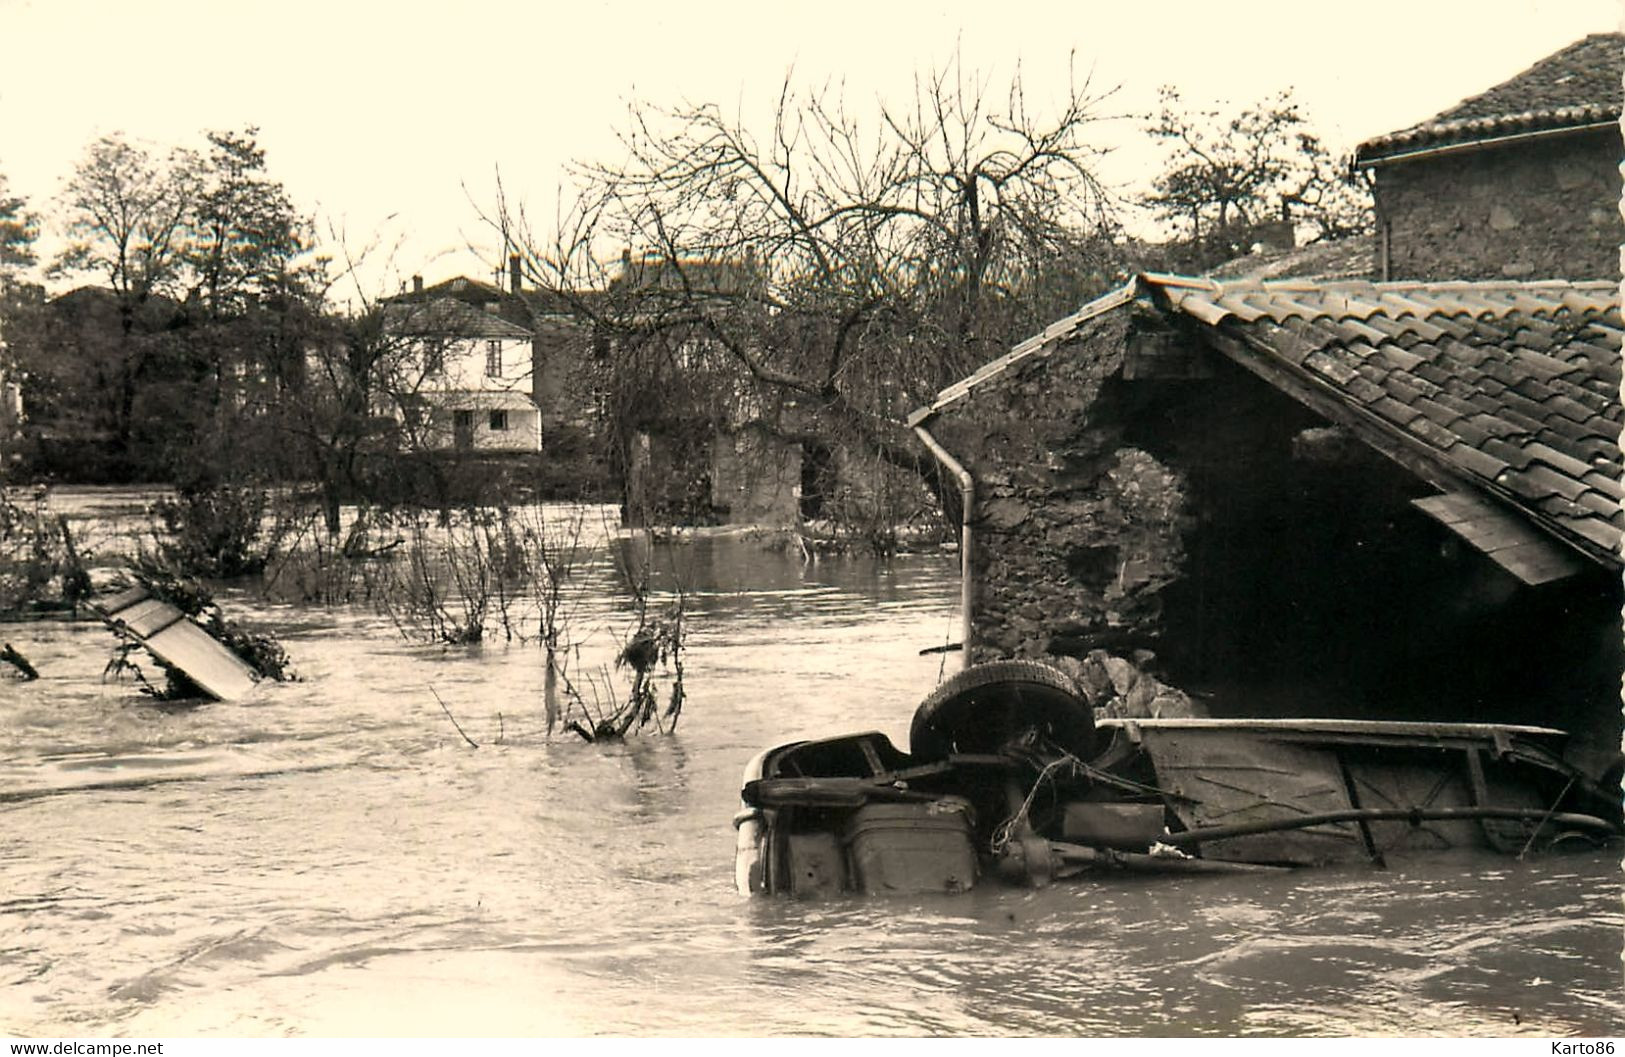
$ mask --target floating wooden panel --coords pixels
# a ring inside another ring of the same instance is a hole
[[[198,686],[216,699],[229,700],[243,696],[253,689],[260,677],[259,673],[211,636],[173,605],[151,596],[141,589],[132,589],[107,600],[96,607],[105,622],[138,642],[158,659],[180,670]]]
[[[1581,559],[1531,525],[1526,519],[1479,495],[1467,492],[1454,492],[1411,501],[1413,505],[1446,526],[1473,547],[1486,555],[1524,583],[1533,586],[1564,579],[1581,571],[1585,566]]]

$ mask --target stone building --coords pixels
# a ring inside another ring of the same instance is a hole
[[[1413,127],[1370,140],[1359,147],[1354,165],[1372,176],[1378,234],[1378,277],[1385,279],[1605,278],[1619,275],[1619,247],[1625,232],[1620,216],[1621,82],[1625,35],[1612,33],[1591,35],[1538,62],[1528,70]]]
[[[1215,281],[1143,274],[948,389],[909,421],[968,492],[963,533],[970,658],[1045,658],[1088,678],[1090,661],[1130,659],[1222,714],[1535,721],[1587,732],[1590,752],[1610,759],[1619,744],[1620,613],[1620,317],[1614,283],[1524,282]]]

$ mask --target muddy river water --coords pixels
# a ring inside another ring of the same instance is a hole
[[[1495,1035],[1616,1034],[1625,1029],[1621,981],[1622,890],[1617,851],[1524,862],[1478,855],[1243,878],[1132,879],[1067,883],[1039,892],[985,886],[959,897],[821,901],[746,900],[732,891],[732,818],[743,764],[760,749],[792,738],[878,728],[903,745],[912,708],[942,675],[945,659],[919,650],[955,638],[956,570],[950,555],[804,560],[746,540],[677,543],[666,557],[690,589],[689,708],[677,733],[607,747],[542,733],[538,649],[499,641],[457,650],[412,644],[372,611],[272,604],[245,590],[221,595],[233,614],[277,628],[304,681],[266,687],[245,703],[163,708],[101,678],[112,640],[97,624],[41,623],[0,628],[43,672],[37,683],[0,679],[0,1034],[41,1035],[933,1035]],[[610,616],[620,603],[606,564],[585,571],[601,586],[577,623]],[[479,748],[470,747],[447,720],[436,692]]]

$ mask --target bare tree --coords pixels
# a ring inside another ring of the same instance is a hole
[[[925,475],[934,473],[908,439],[900,421],[911,406],[1106,285],[1112,274],[1110,202],[1093,169],[1101,153],[1090,141],[1104,96],[1083,79],[1048,111],[1032,106],[1018,71],[1001,96],[957,62],[917,80],[912,103],[858,116],[837,84],[804,93],[787,79],[764,135],[711,104],[665,108],[634,102],[621,135],[626,160],[580,166],[579,194],[560,209],[555,235],[538,239],[522,207],[511,207],[500,187],[490,219],[513,251],[523,253],[529,277],[590,321],[596,332],[613,426],[648,411],[757,424],[785,436],[860,445]]]
[[[1246,252],[1259,223],[1282,222],[1300,229],[1308,241],[1341,238],[1370,229],[1370,195],[1364,187],[1310,129],[1310,121],[1288,91],[1231,113],[1187,107],[1174,87],[1162,88],[1161,109],[1147,129],[1168,148],[1167,165],[1143,201],[1179,229],[1181,237],[1210,265]]]
[[[68,184],[64,196],[68,231],[73,240],[57,261],[58,271],[89,271],[102,277],[124,304],[130,305],[126,318],[152,293],[173,288],[179,283],[181,258],[187,235],[186,223],[196,194],[195,167],[189,164],[189,153],[177,150],[161,160],[117,133],[93,142]]]

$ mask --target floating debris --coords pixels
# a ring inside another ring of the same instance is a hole
[[[1564,760],[1561,730],[1500,724],[1304,719],[1140,718],[1102,713],[1065,672],[1036,662],[1015,659],[972,666],[933,691],[915,711],[907,753],[877,731],[785,744],[758,755],[745,770],[737,828],[736,883],[742,892],[794,894],[962,892],[985,877],[1038,887],[1068,877],[1126,871],[1168,874],[1257,872],[1294,866],[1365,861],[1458,848],[1486,848],[1522,857],[1539,850],[1599,846],[1624,836],[1618,792]]]
[[[26,681],[34,680],[39,678],[39,674],[29,661],[8,642],[0,646],[0,662],[4,662],[12,666],[20,674],[22,679]]]
[[[155,596],[145,587],[135,587],[93,605],[93,609],[113,631],[126,641],[138,644],[166,667],[177,670],[200,690],[219,701],[240,698],[253,690],[262,674],[244,661],[174,605]]]

